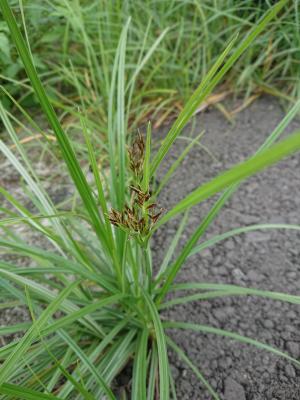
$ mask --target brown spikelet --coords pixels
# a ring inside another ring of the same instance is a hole
[[[149,215],[151,219],[153,224],[155,224],[163,212],[165,210],[161,208],[159,212],[153,215]]]
[[[130,146],[128,150],[129,160],[129,164],[130,168],[136,176],[141,177],[143,170],[144,160],[145,144],[144,140],[139,131],[138,134],[135,139],[131,147]]]

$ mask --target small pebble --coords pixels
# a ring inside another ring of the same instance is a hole
[[[225,400],[246,400],[244,388],[237,382],[231,378],[229,377],[228,377],[225,382],[225,390],[224,394],[225,396]]]
[[[255,270],[250,270],[247,274],[248,279],[254,282],[260,282],[262,279],[262,275]]]
[[[295,342],[289,341],[286,346],[290,354],[295,358],[299,358],[300,352],[300,348],[299,343]]]
[[[266,319],[268,320],[264,320],[263,323],[264,327],[268,329],[272,329],[274,326],[274,325],[273,321]]]
[[[293,366],[289,364],[287,364],[285,368],[285,372],[287,376],[291,378],[295,378],[296,376],[295,370]]]

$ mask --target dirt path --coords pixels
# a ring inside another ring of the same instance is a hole
[[[299,294],[300,278],[300,231],[265,230],[244,234],[224,241],[190,258],[181,272],[178,281],[227,283],[295,294]],[[231,400],[293,400],[300,399],[300,370],[290,363],[265,351],[213,335],[180,331],[173,331],[172,336],[201,370],[222,399]],[[285,114],[275,99],[262,98],[238,115],[233,126],[216,110],[210,110],[198,116],[195,135],[205,128],[206,133],[201,143],[209,148],[215,157],[214,161],[199,145],[193,149],[172,181],[160,196],[160,204],[167,209],[186,194],[222,170],[244,159],[256,150]],[[167,316],[173,319],[205,324],[235,332],[256,339],[285,351],[295,358],[300,358],[300,307],[275,301],[252,297],[236,298],[194,302],[188,305],[175,307]],[[206,237],[237,227],[259,223],[285,223],[300,224],[300,155],[298,154],[242,184],[210,228]],[[180,400],[193,399],[205,400],[211,398],[194,376],[177,358],[173,356],[173,371]],[[163,257],[166,248],[178,225],[178,219],[165,227],[157,234],[154,247],[157,266]],[[192,210],[184,241],[209,210],[210,201],[196,207]],[[163,169],[179,154],[186,142],[179,140]],[[289,126],[287,133],[300,128],[300,119]],[[189,135],[190,128],[184,132]]]

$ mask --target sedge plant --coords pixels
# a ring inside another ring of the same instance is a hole
[[[253,156],[191,192],[171,209],[164,204],[159,204],[159,192],[176,169],[186,152],[178,159],[157,190],[152,184],[155,174],[174,142],[200,105],[247,48],[287,3],[283,0],[274,5],[239,44],[235,36],[206,75],[173,124],[156,153],[152,155],[151,124],[147,126],[146,136],[139,134],[129,143],[127,134],[125,94],[126,42],[129,20],[122,30],[109,82],[108,147],[109,160],[105,171],[99,167],[90,129],[87,124],[88,115],[83,103],[78,113],[93,178],[88,184],[83,167],[79,164],[70,138],[63,129],[33,64],[32,57],[7,1],[0,0],[0,7],[35,93],[47,118],[63,160],[79,197],[71,211],[61,210],[53,202],[43,187],[5,108],[0,105],[0,115],[14,148],[1,141],[0,150],[22,177],[28,198],[36,206],[34,213],[4,188],[0,188],[1,194],[5,201],[1,211],[7,215],[1,221],[2,232],[0,246],[3,253],[23,256],[29,263],[23,268],[7,261],[0,261],[1,307],[11,308],[18,304],[28,308],[31,320],[0,328],[1,335],[19,334],[19,338],[1,347],[0,391],[2,398],[35,399],[116,399],[115,379],[127,365],[132,365],[132,375],[130,379],[130,396],[133,400],[176,399],[176,393],[168,358],[168,349],[174,351],[192,370],[214,399],[220,399],[205,377],[205,372],[195,365],[168,334],[169,329],[184,329],[224,336],[274,353],[298,365],[299,361],[288,354],[257,340],[217,328],[161,318],[164,309],[191,301],[226,296],[259,296],[295,304],[300,304],[300,296],[229,285],[211,284],[205,282],[176,284],[176,277],[188,257],[217,242],[249,230],[278,228],[300,230],[298,226],[286,224],[255,225],[229,231],[201,243],[202,236],[242,180],[300,150],[300,131],[274,144],[300,108],[299,101],[295,105]],[[179,214],[184,216],[161,265],[153,267],[151,249],[151,241],[156,230]],[[187,210],[220,192],[221,196],[173,260],[172,255],[187,221]],[[44,247],[31,244],[12,228],[19,224],[24,224],[43,238]]]

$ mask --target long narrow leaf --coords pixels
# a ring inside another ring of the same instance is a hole
[[[38,297],[49,302],[54,301],[57,296],[55,292],[38,283],[37,283],[32,280],[8,271],[4,268],[0,268],[0,275],[8,280],[18,284],[23,287],[25,286],[29,289]],[[104,334],[102,329],[90,316],[86,316],[82,321],[82,322],[87,328],[92,330],[96,335],[103,336]],[[63,300],[59,305],[60,310],[68,313],[71,312],[75,312],[79,310],[79,307],[69,300]]]
[[[243,287],[241,286],[228,284],[218,283],[180,283],[171,287],[173,291],[198,290],[212,290],[225,292],[227,291],[229,292],[244,293],[247,295],[252,295],[262,297],[266,297],[271,299],[278,300],[286,302],[293,304],[300,304],[300,296],[296,295],[292,295],[285,293],[270,291],[259,289]]]
[[[277,223],[279,224],[259,224],[251,225],[244,227],[236,228],[218,235],[216,235],[210,239],[193,248],[189,255],[190,256],[194,255],[211,246],[219,242],[235,236],[253,231],[262,230],[271,230],[278,229],[289,230],[293,230],[297,231],[300,230],[300,226],[291,224]]]
[[[182,200],[160,220],[156,227],[156,229],[176,215],[197,204],[212,196],[227,187],[255,174],[260,171],[268,167],[286,157],[300,150],[300,131],[297,132],[268,149],[242,163],[239,164],[205,184],[204,184],[190,194]]]
[[[8,357],[2,365],[0,373],[0,386],[8,379],[15,366],[25,353],[28,349],[33,341],[38,336],[41,329],[47,322],[50,317],[57,311],[62,303],[74,289],[78,285],[79,281],[75,281],[68,287],[63,290],[43,312],[39,318],[33,323],[31,327],[26,333],[15,349],[13,353]]]
[[[204,89],[207,89],[208,84],[222,64],[224,60],[231,50],[237,38],[234,38],[229,44],[224,51],[217,60],[209,72],[205,77],[189,100],[184,108],[181,112],[178,117],[173,124],[171,128],[163,142],[159,150],[151,163],[150,176],[154,176],[153,175],[161,162],[169,150],[171,146],[184,127],[192,116],[201,103],[206,97],[210,92]]]
[[[159,315],[155,306],[152,300],[148,294],[143,290],[144,297],[150,312],[154,327],[156,335],[157,346],[158,352],[159,368],[160,386],[160,400],[169,400],[169,365],[167,351],[165,335]]]
[[[176,344],[171,338],[167,336],[167,343],[179,356],[191,369],[203,384],[211,395],[213,399],[217,400],[221,400],[217,394],[213,389],[209,383],[204,377],[202,373],[199,370],[191,361],[183,351],[183,350],[179,348]]]
[[[158,366],[158,362],[157,347],[155,343],[152,344],[151,363],[150,361],[149,375],[147,389],[147,400],[154,400],[157,375]]]
[[[31,58],[30,53],[23,38],[7,0],[1,0],[0,5],[1,9],[21,58],[25,69],[50,125],[56,136],[63,157],[84,204],[90,216],[92,225],[93,225],[97,234],[103,243],[105,243],[108,251],[109,251],[102,221],[101,220],[95,200],[77,159],[67,136],[63,130],[51,103],[39,78]]]
[[[167,277],[157,301],[160,302],[167,292],[170,286],[187,257],[191,254],[193,247],[197,244],[198,240],[205,232],[222,208],[225,203],[239,186],[237,182],[229,187],[215,203],[212,208],[195,231],[184,247],[174,264],[170,268],[168,272]],[[259,155],[275,141],[294,117],[299,110],[300,106],[300,102],[299,100],[264,142],[252,158],[253,158]]]
[[[300,361],[299,361],[285,353],[271,346],[253,339],[225,330],[203,325],[173,321],[170,321],[163,324],[166,329],[170,328],[179,329],[190,330],[198,332],[209,333],[221,336],[230,338],[239,342],[249,344],[254,346],[260,349],[266,350],[274,354],[284,358],[294,363],[298,366],[300,366]]]
[[[272,18],[274,18],[287,2],[287,0],[281,0],[271,8],[268,11],[259,23],[258,22],[229,58],[222,68],[219,68],[231,49],[236,39],[232,41],[217,61],[193,95],[173,125],[152,163],[151,168],[151,176],[154,174],[160,163],[167,153],[174,141],[195,111],[200,104],[219,82],[226,73],[254,40],[263,30]]]
[[[23,400],[63,400],[61,399],[63,398],[52,395],[43,393],[29,389],[25,387],[12,384],[5,383],[0,386],[0,393],[1,393],[7,396],[11,396],[18,399]]]
[[[110,400],[116,400],[114,395],[113,394],[113,393],[99,373],[97,369],[90,360],[88,356],[85,353],[79,346],[65,331],[59,329],[58,333],[61,338],[66,342],[66,345],[72,349],[82,362],[88,369]]]
[[[159,269],[156,279],[160,280],[159,279],[163,274],[167,268],[174,254],[174,252],[176,248],[181,237],[183,231],[187,223],[188,217],[188,212],[186,212],[182,218],[176,233],[173,238],[171,243],[167,251]]]
[[[146,383],[147,361],[147,352],[148,338],[149,334],[147,328],[141,332],[138,342],[137,340],[137,347],[135,359],[134,364],[133,374],[132,393],[132,397],[131,395],[132,400],[146,400]]]
[[[129,319],[125,318],[114,327],[109,332],[103,339],[90,355],[89,359],[91,363],[95,363],[98,358],[102,355],[107,346],[111,344],[115,338],[119,333],[127,324]],[[78,366],[73,373],[72,376],[76,377],[76,376],[85,374],[89,370],[89,366],[84,363]],[[64,386],[62,386],[59,393],[61,397],[66,398],[72,389],[72,386],[70,382],[66,382]]]

